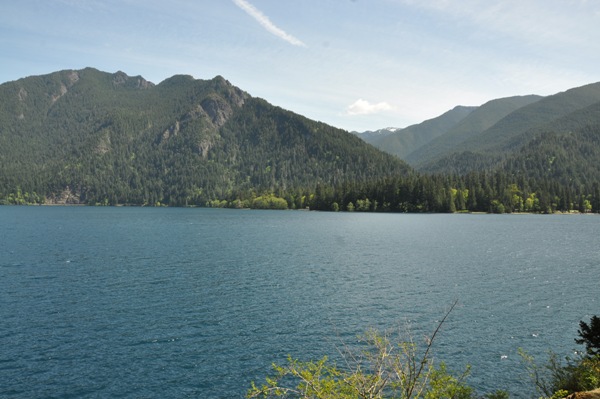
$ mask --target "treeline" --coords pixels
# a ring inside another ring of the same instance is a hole
[[[543,213],[571,212],[600,213],[600,183],[594,183],[591,187],[575,186],[561,186],[554,181],[538,180],[512,179],[500,172],[491,174],[485,173],[472,173],[466,176],[420,175],[384,179],[363,185],[347,184],[331,187],[317,185],[315,190],[271,193],[269,197],[283,199],[287,204],[287,209],[306,209],[326,211],[428,213],[481,212],[490,213],[509,213],[520,212]],[[255,206],[255,200],[264,196],[257,197],[253,191],[237,197],[207,202],[206,206],[216,207],[265,208],[265,206]],[[282,201],[275,208],[282,209]]]
[[[563,212],[600,213],[600,182],[585,185],[575,184],[561,184],[555,179],[538,179],[512,176],[502,172],[483,172],[464,175],[422,175],[414,174],[378,179],[362,183],[347,181],[337,185],[318,184],[310,187],[272,188],[268,185],[247,188],[219,186],[218,182],[207,180],[208,185],[201,188],[196,183],[190,184],[184,176],[175,174],[169,179],[146,182],[141,180],[131,180],[129,186],[118,179],[116,185],[105,179],[101,181],[100,190],[87,188],[81,184],[69,187],[61,193],[50,198],[47,193],[19,189],[0,195],[0,204],[14,204],[77,203],[90,205],[183,206],[270,209],[305,209],[326,211],[427,213],[481,212],[490,213],[512,213],[517,212],[550,213]]]

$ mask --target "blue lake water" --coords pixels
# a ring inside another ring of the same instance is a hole
[[[579,348],[574,342],[579,322],[600,313],[600,219],[596,216],[488,215],[418,215],[186,209],[59,207],[0,207],[0,398],[242,398],[252,380],[263,382],[272,362],[283,362],[288,354],[306,361],[326,354],[335,357],[342,342],[351,346],[369,328],[409,330],[417,343],[423,341],[455,299],[459,301],[433,346],[435,357],[459,372],[469,363],[473,369],[468,381],[482,394],[497,389],[507,389],[513,397],[537,397],[516,352],[519,347],[542,359],[549,348],[564,356]]]

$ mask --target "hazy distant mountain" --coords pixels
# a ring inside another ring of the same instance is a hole
[[[442,171],[447,172],[453,171],[458,173],[493,168],[505,158],[518,151],[526,144],[544,132],[564,133],[581,126],[596,125],[600,118],[600,114],[593,111],[595,103],[600,102],[600,82],[565,91],[533,102],[513,111],[485,130],[442,152],[437,152],[437,158],[432,158],[427,162],[419,161],[418,154],[411,154],[411,162],[418,165],[419,169],[423,171],[434,172]],[[432,151],[438,151],[435,146]]]
[[[477,108],[475,107],[458,106],[453,109],[437,117],[396,131],[389,134],[382,135],[369,138],[369,142],[378,148],[402,158],[448,132],[452,128]]]
[[[251,198],[267,193],[285,196],[290,206],[303,206],[303,201],[320,185],[327,186],[362,183],[388,175],[398,176],[410,173],[410,169],[403,161],[376,149],[349,133],[284,110],[252,96],[219,77],[209,80],[195,80],[191,76],[177,75],[155,85],[138,76],[131,77],[122,72],[111,74],[89,68],[29,77],[0,85],[0,199],[38,196],[72,202],[117,204],[205,204],[212,200]],[[37,202],[40,198],[24,198],[30,202]]]
[[[518,96],[492,100],[478,107],[444,134],[434,139],[425,146],[419,148],[407,155],[404,159],[412,165],[418,168],[421,165],[426,164],[432,160],[436,159],[441,155],[450,153],[461,149],[461,144],[470,139],[475,137],[492,126],[500,120],[512,112],[522,107],[540,100],[542,96],[531,95],[527,96]]]

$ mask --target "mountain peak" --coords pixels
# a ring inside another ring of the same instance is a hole
[[[127,74],[120,70],[112,75],[113,77],[112,82],[114,86],[118,86],[131,87],[141,89],[146,89],[154,86],[154,84],[148,81],[141,76],[140,75],[133,77],[128,76]]]

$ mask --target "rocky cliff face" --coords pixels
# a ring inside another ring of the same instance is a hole
[[[194,102],[191,108],[172,123],[162,134],[158,141],[163,144],[182,133],[186,133],[186,129],[197,131],[194,135],[194,143],[196,151],[203,159],[207,159],[209,154],[219,136],[219,130],[235,113],[237,109],[241,108],[250,96],[245,92],[234,86],[222,77],[218,76],[209,81],[205,82],[209,84],[212,90],[206,94],[198,95],[194,93]],[[180,76],[169,79],[169,84],[174,84],[176,80],[187,85],[193,86],[199,82],[194,80],[191,76]]]
[[[211,81],[217,89],[216,92],[210,95],[201,102],[201,105],[204,110],[210,117],[215,126],[220,127],[230,118],[236,108],[242,107],[249,95],[240,89],[234,86],[228,81],[221,76],[217,76]]]
[[[113,76],[113,82],[112,80],[114,86],[125,86],[132,87],[140,89],[147,89],[155,86],[154,83],[147,81],[143,77],[139,76],[131,77],[121,71],[117,71]]]

